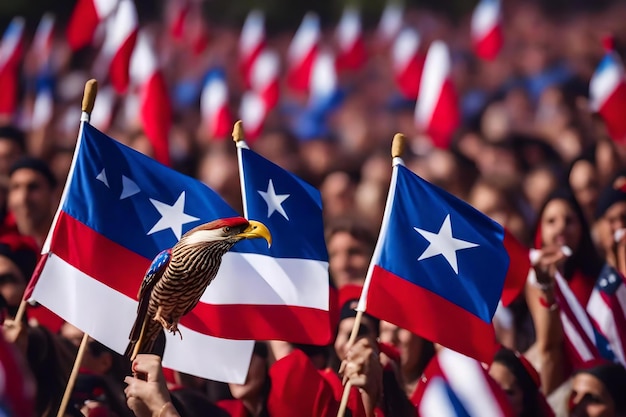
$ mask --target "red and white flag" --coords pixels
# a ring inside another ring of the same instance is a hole
[[[404,9],[401,3],[396,0],[389,0],[386,5],[381,15],[377,31],[378,31],[378,36],[385,42],[390,42],[394,40],[402,28],[403,22],[403,15]]]
[[[394,78],[399,89],[403,96],[410,100],[415,100],[418,96],[420,85],[420,81],[424,65],[425,57],[420,51],[420,37],[418,32],[412,28],[404,28],[398,35],[393,43],[391,52]]]
[[[362,29],[361,18],[359,11],[353,7],[346,7],[338,24],[335,35],[337,44],[336,63],[338,71],[349,70],[350,71],[359,69],[365,64],[367,57],[366,47]]]
[[[215,140],[222,140],[229,137],[232,131],[233,121],[229,105],[229,94],[228,87],[225,76],[221,70],[213,70],[207,76],[201,95],[200,104],[203,122],[207,126],[210,139]]]
[[[445,348],[438,352],[428,365],[419,383],[414,396],[419,415],[424,417],[437,416],[504,417],[511,417],[515,416],[507,396],[497,383],[489,375],[480,362],[449,349]]]
[[[139,107],[140,118],[144,132],[152,146],[156,160],[165,165],[170,165],[169,144],[169,133],[172,121],[172,112],[170,100],[166,84],[159,65],[157,57],[150,39],[145,31],[138,34],[137,42],[130,63],[130,74],[134,85],[138,88],[140,100]]]
[[[429,136],[434,146],[440,148],[447,148],[453,135],[460,123],[460,112],[457,93],[451,79],[451,63],[449,49],[443,41],[436,41],[431,44],[427,54],[420,82],[420,88],[415,111],[415,120],[418,127]]]
[[[71,49],[75,51],[91,44],[95,33],[100,23],[104,21],[111,15],[118,5],[118,0],[78,0],[70,18],[67,28],[67,38]]]
[[[50,13],[45,13],[42,17],[35,33],[32,44],[31,51],[37,55],[41,62],[47,62],[51,54],[52,47],[53,33],[55,21],[54,15]]]
[[[0,116],[5,116],[12,117],[16,109],[18,97],[19,75],[19,67],[23,51],[24,21],[23,17],[14,17],[9,24],[4,33],[0,45],[0,92]]]
[[[624,116],[623,110],[626,103],[626,82],[624,74],[624,69],[622,61],[613,48],[613,42],[611,38],[603,40],[606,53],[604,57],[598,65],[590,81],[589,89],[591,110],[600,114],[606,126],[608,133],[612,139],[619,143],[626,143],[626,119]]]
[[[492,60],[497,56],[503,45],[503,32],[501,12],[501,4],[500,0],[481,0],[476,7],[473,13],[471,21],[471,38],[475,54],[480,58],[487,60]]]
[[[252,90],[259,94],[265,103],[265,107],[269,110],[273,109],[279,101],[280,90],[279,85],[280,60],[277,53],[271,50],[266,49],[258,55],[252,66],[250,76],[250,85]]]
[[[239,59],[241,71],[245,82],[249,88],[252,84],[252,69],[264,48],[266,43],[265,34],[265,27],[264,16],[262,12],[258,10],[253,10],[248,15],[243,26],[239,41]]]
[[[266,118],[269,112],[265,101],[261,95],[254,91],[246,91],[242,97],[239,110],[239,115],[243,125],[245,137],[249,143],[253,143],[261,134]]]
[[[132,0],[120,0],[119,4],[114,14],[107,19],[106,26],[106,34],[102,50],[103,58],[108,61],[109,77],[111,83],[117,92],[121,94],[125,93],[129,84],[129,69],[131,57],[136,42],[138,30],[138,18],[136,9]]]
[[[287,82],[290,88],[296,91],[307,92],[309,87],[313,63],[318,52],[319,43],[321,34],[319,18],[315,13],[309,12],[304,17],[302,22],[290,44],[287,53]]]

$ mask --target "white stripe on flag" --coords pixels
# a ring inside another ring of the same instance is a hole
[[[590,352],[585,342],[579,333],[569,319],[565,313],[561,311],[560,314],[561,321],[565,335],[572,345],[576,350],[582,361],[587,361],[593,359],[594,355]]]
[[[419,405],[419,415],[424,416],[451,417],[456,417],[457,415],[454,406],[451,402],[446,389],[445,383],[441,377],[433,377],[425,389],[425,390]]]
[[[218,274],[201,298],[202,302],[209,304],[244,304],[287,305],[328,310],[328,262],[322,261],[292,258],[275,258],[265,255],[246,253],[228,252],[223,256],[222,261]]]
[[[575,318],[583,330],[590,341],[595,344],[595,336],[592,325],[586,312],[579,302],[571,290],[569,286],[561,274],[557,272],[555,278],[560,290]]]
[[[616,344],[612,348],[613,352],[622,364],[624,363],[623,350],[620,337],[612,311],[606,303],[605,303],[598,289],[594,289],[591,295],[587,306],[587,310],[589,314],[593,319],[602,333],[607,339],[611,345]]]
[[[471,416],[492,417],[502,417],[502,410],[487,381],[480,363],[476,360],[449,349],[442,349],[437,356],[441,369],[452,389],[458,397],[467,411]]]
[[[127,345],[129,333],[136,316],[137,302],[90,277],[51,253],[33,292],[32,298],[36,300],[66,320],[117,352],[123,353]],[[251,358],[254,342],[221,339],[200,334],[180,326],[184,338],[182,342],[178,335],[168,338],[164,362],[168,367],[202,377],[225,382],[244,383]]]
[[[616,63],[615,58],[614,58],[612,63],[601,71],[594,74],[591,79],[590,84],[590,103],[591,111],[598,112],[605,102],[622,81],[624,76],[622,67]]]

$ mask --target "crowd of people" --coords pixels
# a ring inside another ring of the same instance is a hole
[[[508,400],[502,411],[515,416],[626,416],[626,368],[617,360],[575,360],[576,342],[566,336],[560,313],[564,290],[585,307],[598,280],[611,274],[626,283],[626,148],[618,138],[610,138],[601,118],[590,110],[588,83],[603,53],[600,39],[609,33],[626,46],[626,4],[616,1],[597,11],[570,8],[557,15],[547,13],[532,1],[506,1],[504,5],[504,47],[493,61],[481,61],[472,54],[467,16],[455,22],[428,10],[406,8],[403,24],[418,29],[424,50],[433,39],[445,40],[452,54],[452,73],[463,120],[448,149],[435,148],[413,122],[415,102],[402,97],[393,81],[389,43],[379,39],[375,28],[365,28],[368,59],[362,69],[338,77],[345,98],[318,126],[301,126],[306,97],[282,85],[279,105],[269,114],[260,137],[250,144],[252,149],[321,190],[331,286],[337,290],[335,339],[330,346],[308,346],[279,341],[257,341],[245,384],[223,384],[163,368],[157,355],[140,354],[132,364],[123,356],[90,338],[65,415],[112,416],[336,416],[346,380],[352,384],[346,416],[417,416],[427,368],[442,347],[404,329],[364,314],[356,343],[349,343],[358,299],[375,246],[391,177],[390,143],[394,132],[404,132],[410,143],[404,158],[407,167],[428,181],[461,198],[502,225],[528,247],[537,249],[524,291],[509,307],[499,306],[493,320],[500,349],[487,368],[489,378]],[[0,122],[0,282],[5,342],[0,344],[0,414],[16,416],[50,415],[58,411],[83,332],[40,306],[28,306],[21,322],[14,321],[54,216],[69,169],[78,126],[79,103],[85,81],[93,76],[97,46],[71,54],[60,27],[53,39],[50,61],[54,80],[54,116],[43,127],[29,124],[34,94],[41,79],[35,56],[25,54],[20,81],[20,109]],[[172,167],[204,182],[242,213],[236,149],[228,139],[209,137],[198,104],[203,75],[216,65],[226,70],[233,114],[244,91],[236,55],[240,27],[221,27],[217,18],[203,18],[209,37],[201,50],[171,36],[165,18],[144,24],[155,36],[175,114],[169,136]],[[124,96],[117,96],[108,135],[151,156],[152,151]],[[277,31],[267,41],[283,56],[293,32]],[[332,48],[333,28],[326,27],[322,41]]]

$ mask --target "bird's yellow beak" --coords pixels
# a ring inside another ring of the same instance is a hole
[[[244,231],[236,236],[247,239],[260,238],[264,238],[268,244],[268,248],[271,246],[272,240],[271,234],[269,230],[263,223],[253,220],[249,220],[249,225]]]

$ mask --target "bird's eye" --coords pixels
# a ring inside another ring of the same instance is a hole
[[[227,226],[223,228],[224,232],[228,233],[229,231],[230,233],[231,227]]]

